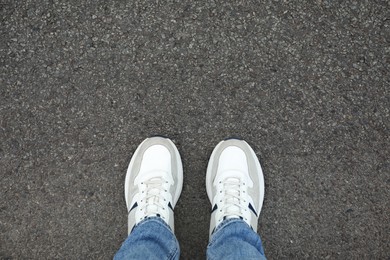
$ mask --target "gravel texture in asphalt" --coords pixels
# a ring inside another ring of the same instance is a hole
[[[0,170],[0,259],[111,259],[127,235],[127,218],[123,190],[124,176],[132,154],[142,139],[154,134],[163,134],[173,139],[182,155],[185,179],[182,195],[175,209],[175,230],[181,246],[181,259],[204,259],[208,240],[210,204],[206,195],[205,176],[208,158],[218,141],[230,136],[240,136],[252,145],[262,164],[266,182],[265,202],[258,226],[268,259],[388,259],[390,255],[390,144],[389,140],[390,78],[390,2],[384,0],[340,1],[326,0],[304,1],[119,1],[0,0]]]

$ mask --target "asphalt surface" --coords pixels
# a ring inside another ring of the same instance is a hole
[[[183,192],[175,210],[176,234],[180,242],[183,259],[204,259],[207,245],[210,207],[204,184],[207,162],[213,148],[223,138],[237,135],[252,144],[262,164],[266,181],[265,201],[259,222],[259,229],[268,259],[390,259],[390,144],[389,140],[390,78],[390,1],[341,1],[60,1],[56,0],[26,1],[0,0],[1,37],[0,42],[0,259],[111,259],[127,235],[127,220],[123,189],[126,168],[133,152],[143,139],[155,133],[172,137],[182,154],[185,176]]]

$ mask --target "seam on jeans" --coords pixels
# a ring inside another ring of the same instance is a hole
[[[175,255],[176,256],[178,252],[179,251],[177,247],[175,247],[173,252],[170,253],[167,258],[168,260],[172,260],[176,259]]]

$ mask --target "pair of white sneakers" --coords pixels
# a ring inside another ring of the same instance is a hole
[[[239,218],[245,221],[253,230],[257,231],[258,218],[262,207],[264,195],[264,179],[260,164],[254,151],[245,141],[236,139],[229,139],[220,142],[213,151],[207,167],[206,183],[207,193],[212,206],[210,226],[210,236],[223,220],[231,218]],[[130,162],[125,179],[125,196],[128,212],[128,233],[130,233],[134,226],[146,218],[155,216],[162,218],[174,232],[174,217],[173,210],[181,194],[183,182],[183,171],[181,158],[178,150],[170,139],[162,137],[151,137],[143,141],[136,150]]]

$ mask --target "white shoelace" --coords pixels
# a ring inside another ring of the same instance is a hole
[[[163,186],[169,182],[160,177],[153,177],[140,183],[145,186],[145,189],[142,189],[141,193],[144,195],[141,200],[140,211],[142,211],[145,217],[150,216],[155,216],[157,215],[165,219],[166,217],[166,204],[167,198],[166,198],[168,190]]]
[[[245,191],[241,190],[241,185],[245,185],[245,183],[242,183],[240,179],[231,177],[223,180],[219,183],[223,184],[223,188],[224,196],[220,202],[222,206],[220,209],[219,220],[220,222],[225,217],[232,218],[236,217],[237,218],[241,217],[245,219],[244,215],[244,211],[247,211],[247,207],[245,197]]]

